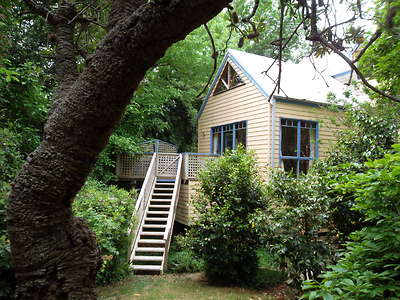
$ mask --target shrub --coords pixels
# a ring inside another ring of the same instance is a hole
[[[364,164],[367,160],[381,159],[384,155],[399,138],[400,122],[400,106],[397,104],[378,101],[373,104],[365,103],[353,106],[347,106],[342,114],[343,118],[339,122],[346,127],[338,132],[338,140],[332,148],[324,161],[317,162],[313,167],[313,172],[325,182],[325,190],[323,193],[331,198],[331,205],[330,209],[331,217],[331,224],[339,234],[342,241],[346,241],[350,233],[356,230],[359,230],[366,225],[360,212],[352,209],[355,204],[355,196],[353,192],[349,191],[345,193],[338,193],[335,188],[338,183],[343,183],[349,175],[367,170]]]
[[[18,136],[10,130],[6,128],[0,128],[0,166],[1,164],[0,173],[0,299],[11,299],[14,293],[15,287],[15,282],[14,273],[11,265],[10,244],[6,227],[6,205],[8,196],[10,189],[10,181],[14,178],[22,163],[22,157],[18,150],[19,145],[18,140]]]
[[[194,252],[205,261],[205,273],[210,282],[228,284],[250,284],[254,278],[258,265],[257,250],[259,241],[253,220],[254,213],[265,206],[262,180],[258,174],[254,157],[246,152],[242,146],[237,149],[227,153],[222,157],[209,163],[206,169],[201,172],[199,176],[200,183],[199,194],[194,204],[197,218],[188,232],[189,241]]]
[[[168,259],[168,271],[172,273],[182,273],[189,272],[187,273],[199,272],[204,270],[204,261],[198,258],[194,253],[187,245],[185,237],[181,235],[174,236],[170,247]]]
[[[298,287],[304,279],[313,278],[322,272],[327,264],[332,261],[333,251],[333,236],[328,231],[322,239],[321,231],[328,228],[329,214],[329,198],[320,193],[323,186],[318,177],[309,174],[296,177],[287,174],[280,170],[275,170],[271,172],[267,187],[267,195],[270,204],[267,210],[260,215],[258,222],[264,241],[264,245],[276,255],[281,270],[285,271],[289,279],[289,283]]]
[[[103,284],[119,280],[128,275],[129,271],[127,256],[128,243],[129,243],[127,234],[135,204],[135,193],[125,191],[114,186],[107,186],[92,179],[87,181],[84,187],[77,195],[73,205],[73,209],[76,215],[87,220],[90,226],[96,235],[103,259],[103,265],[97,276],[97,283]]]
[[[357,299],[400,299],[400,251],[400,184],[400,145],[395,145],[395,154],[388,154],[382,159],[366,163],[366,167],[370,170],[352,177],[350,181],[340,187],[340,191],[352,191],[356,196],[354,209],[360,211],[369,225],[351,235],[351,241],[347,243],[341,258],[335,266],[330,267],[331,271],[325,273],[320,277],[324,279],[320,283],[313,281],[305,283],[304,289],[309,290],[302,299],[344,299],[348,300]]]
[[[14,273],[11,264],[10,247],[10,243],[8,238],[8,234],[6,228],[6,201],[10,189],[10,185],[0,180],[0,299],[12,299],[13,294],[15,289],[15,282]]]

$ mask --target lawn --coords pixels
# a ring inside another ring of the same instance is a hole
[[[288,298],[284,294],[287,289],[284,285],[280,285],[274,288],[262,291],[255,291],[247,289],[235,287],[222,287],[209,285],[201,273],[193,273],[189,274],[169,274],[161,276],[138,275],[132,276],[125,280],[109,286],[98,288],[99,299],[104,300],[117,300],[140,299],[146,300],[185,299],[204,300],[202,299],[223,300],[259,299],[268,300],[283,300]]]

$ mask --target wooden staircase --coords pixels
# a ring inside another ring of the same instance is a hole
[[[166,252],[166,241],[163,239],[167,228],[167,223],[169,215],[173,213],[172,200],[175,183],[174,180],[163,180],[157,179],[155,183],[141,229],[139,233],[139,238],[137,242],[137,247],[134,248],[133,264],[133,268],[135,271],[148,272],[157,272],[162,273],[163,267],[163,259]]]
[[[160,165],[166,161],[159,163],[156,156],[150,167],[139,196],[136,210],[138,224],[135,231],[136,235],[131,247],[130,262],[135,273],[154,274],[161,274],[166,270],[168,253],[173,227],[180,186],[182,161],[182,155],[178,155],[172,162],[168,162],[167,168],[173,168],[167,172],[168,176],[164,175],[167,169],[163,166],[159,172],[157,162]]]

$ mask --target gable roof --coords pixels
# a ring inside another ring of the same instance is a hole
[[[311,63],[303,61],[302,63],[296,64],[289,62],[282,62],[281,91],[273,94],[280,99],[284,99],[299,100],[300,103],[319,104],[328,104],[327,97],[328,93],[332,92],[340,97],[350,88],[329,75],[324,73],[324,77],[315,70]],[[229,58],[245,75],[258,89],[267,99],[275,86],[274,80],[278,77],[279,68],[277,62],[272,66],[266,76],[265,71],[273,64],[274,59],[241,51],[229,49],[227,52],[203,102],[198,114],[199,119],[225,66]]]

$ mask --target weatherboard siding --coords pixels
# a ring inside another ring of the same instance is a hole
[[[181,184],[179,198],[177,206],[176,214],[175,218],[177,222],[188,226],[193,219],[194,212],[193,214],[193,205],[191,201],[195,195],[196,191],[196,186],[198,185],[198,181],[189,181],[186,183]]]
[[[203,153],[210,153],[210,136],[212,127],[243,121],[247,121],[247,149],[254,151],[257,158],[259,167],[264,168],[270,163],[270,156],[271,140],[270,135],[271,131],[270,126],[270,105],[265,97],[232,61],[229,58],[228,61],[243,80],[245,84],[219,94],[210,96],[206,105],[198,121],[198,152]]]

